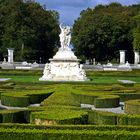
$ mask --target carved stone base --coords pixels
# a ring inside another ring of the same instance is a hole
[[[58,59],[57,61],[53,60],[52,62],[51,60],[51,63],[45,65],[45,68],[43,73],[44,75],[38,80],[43,81],[47,81],[45,80],[50,81],[85,81],[87,78],[85,74],[85,72],[82,68],[82,66],[81,64],[79,68],[79,63],[77,62],[73,62],[69,61],[69,62],[67,61],[65,62],[61,60],[58,63]]]
[[[59,49],[59,50],[53,58],[54,59],[50,59],[50,63],[47,63],[45,66],[43,74],[43,76],[38,80],[43,81],[83,81],[87,80],[87,78],[85,72],[82,67],[83,67],[83,65],[79,65],[79,59],[77,59],[77,58],[71,50],[63,50]]]

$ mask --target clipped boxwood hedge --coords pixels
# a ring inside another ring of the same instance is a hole
[[[25,107],[30,105],[30,101],[29,96],[21,96],[23,95],[19,96],[21,95],[16,96],[15,94],[15,96],[10,94],[1,94],[1,101],[2,105],[16,107]]]
[[[135,132],[133,131],[140,131],[140,126],[126,125],[43,125],[27,124],[11,123],[0,123],[0,129],[3,128],[7,129],[8,128],[23,129],[36,129],[41,130],[46,129],[44,130],[48,129],[47,130],[53,129],[58,130],[90,130],[105,131],[111,131],[115,130],[115,131],[117,130],[122,131],[126,130],[125,131]]]
[[[94,99],[94,106],[97,108],[114,108],[119,106],[119,96],[113,95],[101,95],[103,96],[99,96],[99,97]]]
[[[26,123],[26,118],[25,120],[24,114],[25,110],[1,110],[0,113],[0,122],[3,123]]]
[[[117,93],[114,95],[118,95],[120,97],[120,101],[126,101],[136,99],[140,99],[140,93]]]
[[[0,135],[2,140],[49,140],[56,140],[54,139],[61,140],[90,140],[94,139],[99,140],[112,140],[110,139],[117,140],[130,140],[134,139],[135,140],[139,140],[140,134],[140,132],[138,131],[134,132],[126,131],[106,131],[84,130],[48,130],[29,129],[7,129],[1,128],[0,131]]]
[[[53,93],[53,91],[45,90],[28,90],[30,91],[26,90],[28,91],[14,92],[2,93],[1,96],[1,101],[2,105],[10,106],[15,107],[25,107],[31,105],[29,104],[39,103],[48,97]]]
[[[95,105],[96,108],[111,108],[118,107],[119,105],[119,96],[115,95],[105,95],[103,92],[102,94],[100,93],[95,92],[97,93],[85,93],[81,92],[81,94],[78,90],[76,93],[76,91],[72,93],[76,100],[77,100],[81,103],[84,104],[88,104]]]
[[[121,114],[123,115],[118,115],[117,118],[117,124],[120,125],[140,125],[140,115],[133,115]]]
[[[140,114],[140,99],[138,100],[130,100],[125,102],[125,108],[124,108],[126,113],[131,114]]]
[[[49,108],[44,111],[38,112],[32,112],[30,118],[30,122],[33,123],[40,125],[42,124],[45,125],[63,124],[87,124],[88,120],[88,113],[84,111],[80,110],[76,110],[69,108],[61,108],[57,107],[59,108],[54,109],[56,108]]]
[[[96,110],[92,111],[89,111],[88,114],[88,122],[89,124],[104,125],[116,125],[116,114],[110,112],[100,111],[96,111],[98,110],[94,111]]]
[[[88,114],[88,120],[89,124],[104,125],[140,125],[140,115],[135,115],[121,114],[117,114],[109,112],[94,110],[95,111],[89,111]]]
[[[72,93],[75,98],[75,99],[79,101],[79,103],[88,104],[92,104],[93,106],[94,102],[95,98],[96,98],[99,96],[95,94],[96,95],[92,94],[82,93],[83,94],[78,93],[74,92],[76,93]]]

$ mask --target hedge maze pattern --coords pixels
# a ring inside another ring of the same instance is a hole
[[[123,84],[106,84],[102,85],[100,84],[78,83],[52,83],[48,84],[40,83],[35,84],[27,83],[5,83],[5,82],[0,85],[1,101],[3,105],[17,107],[24,107],[23,109],[1,110],[0,113],[0,120],[1,124],[0,129],[0,135],[4,140],[8,139],[12,135],[13,139],[17,139],[20,140],[20,134],[22,134],[29,139],[34,139],[42,140],[46,138],[52,139],[56,137],[61,137],[58,139],[68,139],[68,137],[72,139],[76,138],[77,139],[83,138],[87,139],[91,139],[91,137],[99,137],[96,139],[121,139],[123,134],[123,140],[130,138],[134,139],[138,139],[140,135],[139,131],[140,129],[140,117],[139,113],[140,97],[140,84],[134,84],[130,86]],[[111,108],[118,107],[120,101],[125,102],[124,110],[126,114],[119,114],[101,111],[86,109],[81,108],[81,104],[91,104],[98,108]],[[40,107],[33,107],[29,104],[35,104],[40,102]],[[13,123],[26,123],[26,124],[17,125]],[[8,126],[2,123],[12,123]],[[44,132],[44,128],[48,130]],[[91,125],[98,125],[96,126],[88,126]],[[65,128],[67,124],[67,131]],[[111,132],[108,131],[112,128]],[[121,127],[119,125],[125,125]],[[134,128],[133,125],[137,125]],[[138,130],[135,132],[133,131]]]

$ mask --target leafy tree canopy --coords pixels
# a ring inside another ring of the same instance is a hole
[[[45,9],[37,3],[31,1],[31,0],[27,1],[17,0],[0,0],[0,53],[0,57],[3,57],[3,55],[7,54],[7,48],[15,48],[15,60],[20,61],[27,60],[32,60],[39,61],[40,57],[41,57],[43,62],[47,61],[53,54],[53,50],[56,48],[59,43],[59,39],[58,37],[59,31],[58,20],[59,16],[57,12],[55,11],[49,11]]]
[[[133,39],[133,29],[135,26],[135,21],[133,20],[134,16],[138,14],[138,10],[137,6],[122,6],[121,4],[117,3],[111,3],[111,4],[103,6],[104,5],[99,5],[93,9],[89,8],[86,10],[82,11],[80,16],[75,22],[73,27],[72,40],[76,54],[81,58],[90,59],[96,58],[97,61],[104,61],[111,60],[119,58],[119,50],[127,50],[127,59],[130,63],[132,59],[133,61],[133,49],[132,45]]]

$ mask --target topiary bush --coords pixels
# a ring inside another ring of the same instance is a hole
[[[3,123],[27,123],[27,122],[24,115],[25,110],[1,110],[0,113],[0,122]]]
[[[104,125],[116,125],[117,124],[116,117],[117,119],[116,114],[109,112],[102,111],[92,110],[94,111],[89,111],[88,114],[88,122],[89,124]]]
[[[136,99],[140,99],[140,94],[138,93],[115,93],[116,96],[117,94],[120,98],[120,101],[126,101]]]
[[[2,93],[1,96],[1,101],[2,105],[10,106],[15,107],[25,107],[30,105],[31,104],[39,103],[50,96],[53,92],[54,91],[46,90],[35,90],[37,91],[31,90],[27,90],[19,92],[14,92]]]
[[[125,106],[124,107],[125,113],[130,114],[140,114],[140,99],[138,100],[130,100],[125,102]]]
[[[101,95],[103,96],[99,96],[99,97],[94,99],[94,106],[97,108],[114,108],[119,106],[119,96],[113,95]]]
[[[134,115],[120,114],[122,115],[118,115],[117,118],[117,124],[120,125],[140,125],[140,115]]]
[[[75,110],[71,108],[66,108],[58,107],[56,108],[48,108],[44,111],[38,112],[32,112],[30,118],[30,123],[34,123],[39,125],[44,124],[42,125],[46,125],[63,124],[87,124],[88,120],[88,113],[84,111],[80,110]]]

